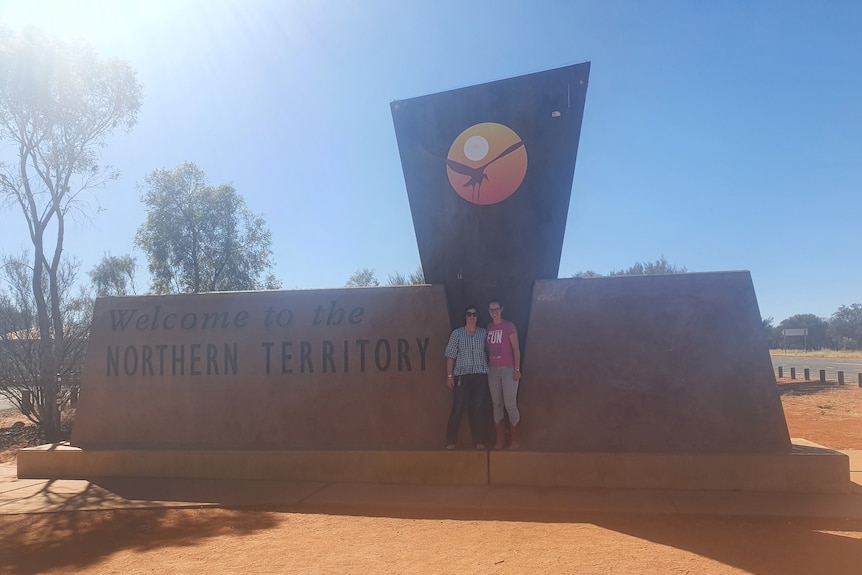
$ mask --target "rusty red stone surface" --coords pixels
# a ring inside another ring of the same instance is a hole
[[[748,272],[724,272],[655,276],[544,280],[535,283],[519,401],[522,416],[524,449],[552,451],[675,453],[787,453],[790,449],[789,435],[774,378],[752,281]]]
[[[446,389],[443,353],[450,332],[443,286],[404,286],[361,289],[249,292],[103,298],[97,300],[72,442],[81,447],[236,449],[438,449],[442,446],[451,393]]]

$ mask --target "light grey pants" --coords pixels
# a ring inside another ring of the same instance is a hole
[[[517,395],[519,383],[513,379],[514,367],[490,366],[488,376],[488,384],[493,406],[493,413],[495,424],[502,422],[504,415],[504,407],[508,414],[509,420],[512,426],[516,426],[520,420],[520,416],[517,404]]]

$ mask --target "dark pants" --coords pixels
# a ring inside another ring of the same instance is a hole
[[[453,403],[447,426],[447,445],[456,444],[462,415],[466,407],[468,415],[472,436],[474,444],[487,443],[488,439],[488,419],[489,404],[488,399],[489,395],[487,374],[478,373],[459,376],[455,378],[455,386],[453,392]]]

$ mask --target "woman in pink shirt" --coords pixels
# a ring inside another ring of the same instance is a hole
[[[517,395],[520,377],[520,351],[517,330],[514,324],[502,318],[503,307],[498,299],[490,300],[488,310],[492,321],[487,327],[488,339],[489,389],[493,405],[493,412],[496,429],[496,449],[502,449],[505,440],[504,407],[511,426],[511,440],[509,448],[513,450],[519,450],[521,441],[520,415],[517,405]]]

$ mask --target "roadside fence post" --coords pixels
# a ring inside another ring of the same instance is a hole
[[[845,384],[844,377],[844,372],[842,371],[838,371],[838,383],[839,385],[843,385]]]
[[[819,370],[820,381],[821,383],[825,383],[826,381],[826,370],[820,369],[822,370]]]
[[[782,366],[778,366],[778,377],[781,378],[783,377],[783,368]]]
[[[796,378],[796,369],[795,367],[791,367],[790,370],[790,378],[793,380],[797,379]]]
[[[810,370],[809,368],[805,368],[804,371],[804,377],[806,381],[809,381],[810,379]]]

